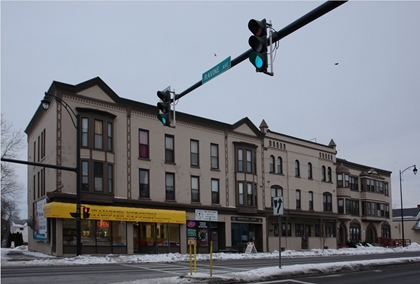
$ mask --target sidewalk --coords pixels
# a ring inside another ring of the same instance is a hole
[[[57,258],[53,256],[46,256],[48,255],[43,256],[38,253],[29,252],[16,249],[17,250],[11,250],[6,253],[7,254],[2,254],[2,262],[7,262],[28,261],[44,259],[46,259]]]

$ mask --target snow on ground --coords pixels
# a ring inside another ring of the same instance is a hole
[[[183,277],[174,277],[162,278],[153,282],[157,284],[174,283],[203,283],[203,279],[210,279],[214,280],[219,279],[222,281],[232,279],[247,281],[251,281],[263,278],[268,280],[271,277],[299,275],[317,273],[330,273],[348,271],[355,271],[370,265],[382,265],[403,263],[410,262],[420,262],[420,245],[413,243],[407,247],[387,248],[372,246],[357,246],[357,248],[329,249],[315,249],[308,251],[296,251],[288,250],[281,253],[282,258],[309,257],[318,256],[390,253],[390,258],[378,260],[352,261],[318,264],[294,265],[282,266],[281,270],[278,266],[262,268],[244,272],[229,273],[221,275],[211,275],[208,273],[188,273]],[[57,257],[35,252],[30,252],[26,246],[21,246],[13,249],[1,248],[1,266],[8,266],[37,265],[71,265],[121,263],[168,262],[190,261],[189,254],[170,253],[166,254],[117,255],[110,254],[105,256],[91,255],[86,255],[71,257]],[[278,259],[279,255],[278,250],[270,253],[212,253],[212,260],[246,259]],[[410,252],[419,252],[419,257],[402,258],[392,259],[392,253],[405,251]],[[30,261],[8,261],[13,255],[19,253],[35,259]],[[128,282],[120,282],[120,284],[135,284],[148,283],[147,279]],[[210,254],[197,254],[197,261],[204,260],[209,260]]]

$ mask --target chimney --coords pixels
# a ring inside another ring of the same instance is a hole
[[[419,205],[418,203],[417,208],[420,208],[420,204]]]

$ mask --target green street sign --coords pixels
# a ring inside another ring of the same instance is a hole
[[[209,70],[202,74],[202,84],[206,83],[207,82],[224,72],[228,70],[231,66],[231,58],[230,56]]]

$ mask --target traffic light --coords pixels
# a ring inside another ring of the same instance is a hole
[[[90,215],[89,210],[90,212],[90,208],[88,207],[83,207],[83,219],[88,219]]]
[[[157,116],[164,126],[170,126],[171,124],[171,119],[170,115],[171,107],[171,94],[169,90],[165,90],[167,91],[159,91],[158,90],[157,95],[161,101],[157,103],[157,106],[159,110],[159,112]]]
[[[261,21],[256,21],[258,20],[251,19],[248,24],[248,28],[253,34],[249,39],[249,44],[253,50],[249,56],[249,59],[255,67],[257,72],[267,72],[268,65],[267,46],[267,24],[265,18]]]

